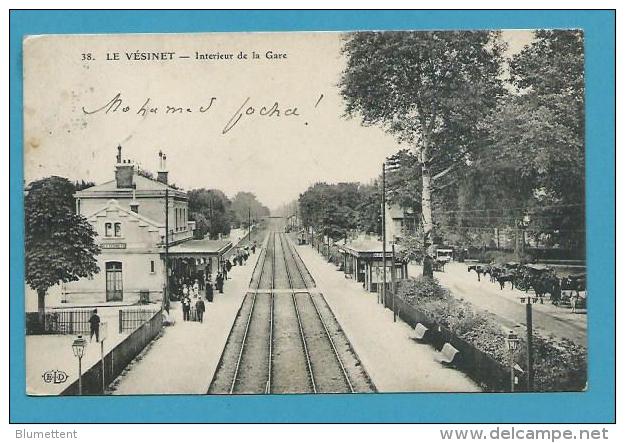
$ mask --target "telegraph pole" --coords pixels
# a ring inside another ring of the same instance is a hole
[[[252,241],[251,240],[251,207],[248,206],[248,242]]]
[[[392,245],[392,262],[391,275],[392,297],[392,305],[393,317],[393,321],[396,322],[395,298],[396,296],[396,281],[395,250],[395,243],[393,240]]]
[[[382,166],[382,222],[383,262],[383,280],[381,297],[383,306],[385,306],[386,296],[386,283],[387,279],[386,272],[386,262],[387,264],[386,255],[386,221],[385,214],[386,200],[385,196],[386,180],[386,172],[385,163],[383,163]]]
[[[164,309],[169,312],[170,303],[169,290],[170,292],[169,283],[169,214],[168,208],[169,190],[168,186],[165,191],[165,256],[165,284],[164,305]]]

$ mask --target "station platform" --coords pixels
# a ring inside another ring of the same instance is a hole
[[[346,279],[343,272],[330,263],[308,245],[297,246],[297,250],[315,281],[318,289],[324,296],[354,349],[379,392],[481,392],[479,386],[463,373],[454,369],[444,367],[435,360],[436,352],[430,345],[418,343],[411,338],[412,328],[399,319],[394,324],[392,312],[377,302],[377,294],[368,292],[358,283],[351,279]]]
[[[259,254],[258,249],[243,266],[233,266],[225,282],[223,295],[216,292],[212,303],[206,303],[206,310],[203,323],[183,321],[182,310],[179,302],[173,302],[170,313],[176,321],[173,326],[164,327],[162,336],[150,344],[126,369],[110,387],[109,394],[118,395],[149,394],[206,394],[231,328],[248,288],[252,273]]]

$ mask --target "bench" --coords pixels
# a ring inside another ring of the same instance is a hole
[[[421,323],[417,323],[414,329],[414,338],[417,340],[423,340],[425,336],[425,335],[429,329],[422,324]]]
[[[455,359],[459,351],[449,343],[445,343],[441,351],[437,354],[436,358],[439,362],[445,366],[452,366]]]

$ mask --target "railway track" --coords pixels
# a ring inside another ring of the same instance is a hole
[[[230,333],[219,364],[208,390],[208,394],[219,393],[239,394],[248,393],[337,393],[376,392],[374,387],[321,293],[309,291],[316,285],[285,233],[270,232],[250,281],[250,290],[246,295]]]

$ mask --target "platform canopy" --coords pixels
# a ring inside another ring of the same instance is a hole
[[[169,247],[169,253],[170,257],[177,258],[200,258],[208,256],[221,256],[226,252],[231,249],[232,245],[231,241],[227,240],[194,239]]]
[[[350,255],[358,257],[366,257],[375,258],[383,256],[383,242],[375,238],[365,238],[361,237],[347,242],[346,244],[343,242],[336,244],[340,250]],[[391,244],[387,243],[386,254],[388,258],[392,257]],[[399,248],[396,244],[396,249],[399,250]]]

